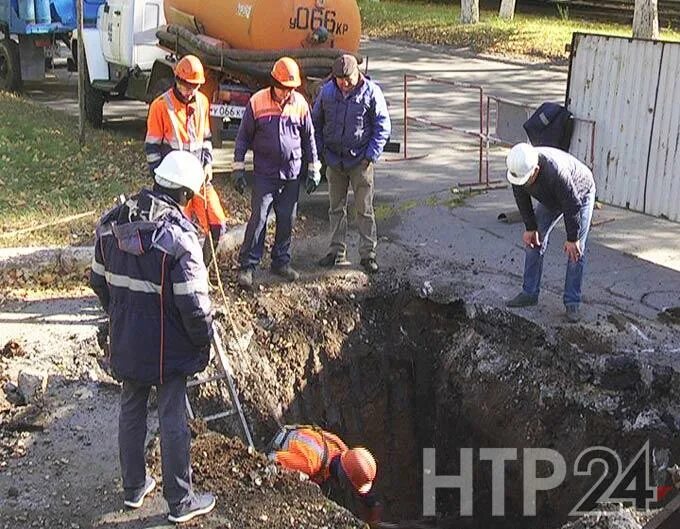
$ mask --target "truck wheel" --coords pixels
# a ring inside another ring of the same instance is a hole
[[[101,128],[103,124],[103,109],[106,98],[104,92],[101,91],[93,87],[90,82],[89,73],[87,67],[87,63],[85,63],[84,74],[85,78],[84,89],[85,117],[92,127],[97,128]]]
[[[22,84],[18,44],[9,38],[0,40],[0,90],[16,92],[22,90]]]

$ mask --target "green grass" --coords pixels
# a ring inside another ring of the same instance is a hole
[[[130,195],[151,184],[142,142],[104,131],[88,129],[85,146],[81,149],[78,144],[78,118],[10,94],[0,92],[0,190],[0,247],[43,245],[76,245],[92,243],[95,224],[101,214],[113,205],[120,194]],[[224,179],[215,179],[215,184],[224,204],[232,205],[236,210],[231,216],[245,209],[245,198],[236,195]],[[7,236],[18,230],[31,227],[90,211],[96,212],[86,218],[14,236]]]
[[[7,93],[0,93],[0,184],[4,192],[0,195],[0,247],[43,244],[77,244],[91,241],[95,223],[101,213],[113,205],[116,197],[122,193],[130,194],[149,181],[142,143],[97,130],[87,130],[86,146],[80,150],[78,143],[78,119]],[[12,237],[4,235],[22,229],[95,209],[95,214],[85,219]]]
[[[383,0],[379,2],[360,0],[363,33],[370,37],[399,39],[428,44],[467,48],[474,52],[553,62],[565,62],[568,56],[564,46],[570,43],[572,32],[590,32],[624,36],[631,36],[632,30],[629,25],[586,21],[567,17],[566,12],[563,16],[555,15],[517,13],[513,21],[508,22],[499,18],[496,11],[482,11],[478,25],[463,25],[459,24],[460,10],[459,1],[452,4],[431,4],[424,2]],[[680,41],[680,32],[666,29],[661,31],[661,39]]]

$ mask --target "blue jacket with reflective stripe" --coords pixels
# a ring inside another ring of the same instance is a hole
[[[239,128],[234,150],[234,162],[243,162],[248,148],[253,150],[254,176],[278,180],[296,180],[301,172],[303,160],[308,163],[318,163],[317,149],[314,139],[314,131],[308,104],[302,95],[293,91],[283,105],[273,98],[273,88],[266,88],[257,92],[250,98]]]
[[[314,104],[312,113],[317,147],[320,156],[329,167],[348,169],[356,166],[364,159],[375,163],[381,155],[391,133],[391,123],[383,93],[377,84],[361,75],[361,82],[346,98],[338,87],[334,79],[327,81],[323,86]]]
[[[97,225],[95,249],[90,283],[110,318],[110,358],[113,371],[118,379],[156,385],[171,376],[192,374],[204,369],[208,363],[212,328],[211,304],[208,293],[208,277],[195,227],[183,216],[179,205],[166,195],[142,189],[140,194],[105,214]]]

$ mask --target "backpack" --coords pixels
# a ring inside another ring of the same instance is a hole
[[[568,151],[573,132],[574,124],[573,114],[566,108],[556,103],[545,102],[541,105],[523,125],[531,144],[535,146],[546,146],[558,148],[564,151]]]

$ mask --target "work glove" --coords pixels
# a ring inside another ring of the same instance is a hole
[[[239,194],[243,194],[245,190],[247,182],[246,183],[245,169],[233,169],[231,176],[232,183]]]
[[[375,502],[372,506],[360,505],[359,510],[359,517],[370,526],[373,527],[380,523],[382,519],[384,509],[383,505],[379,502]]]
[[[305,185],[307,194],[311,194],[317,189],[320,184],[321,178],[321,174],[319,169],[314,167],[309,167],[308,171]]]

